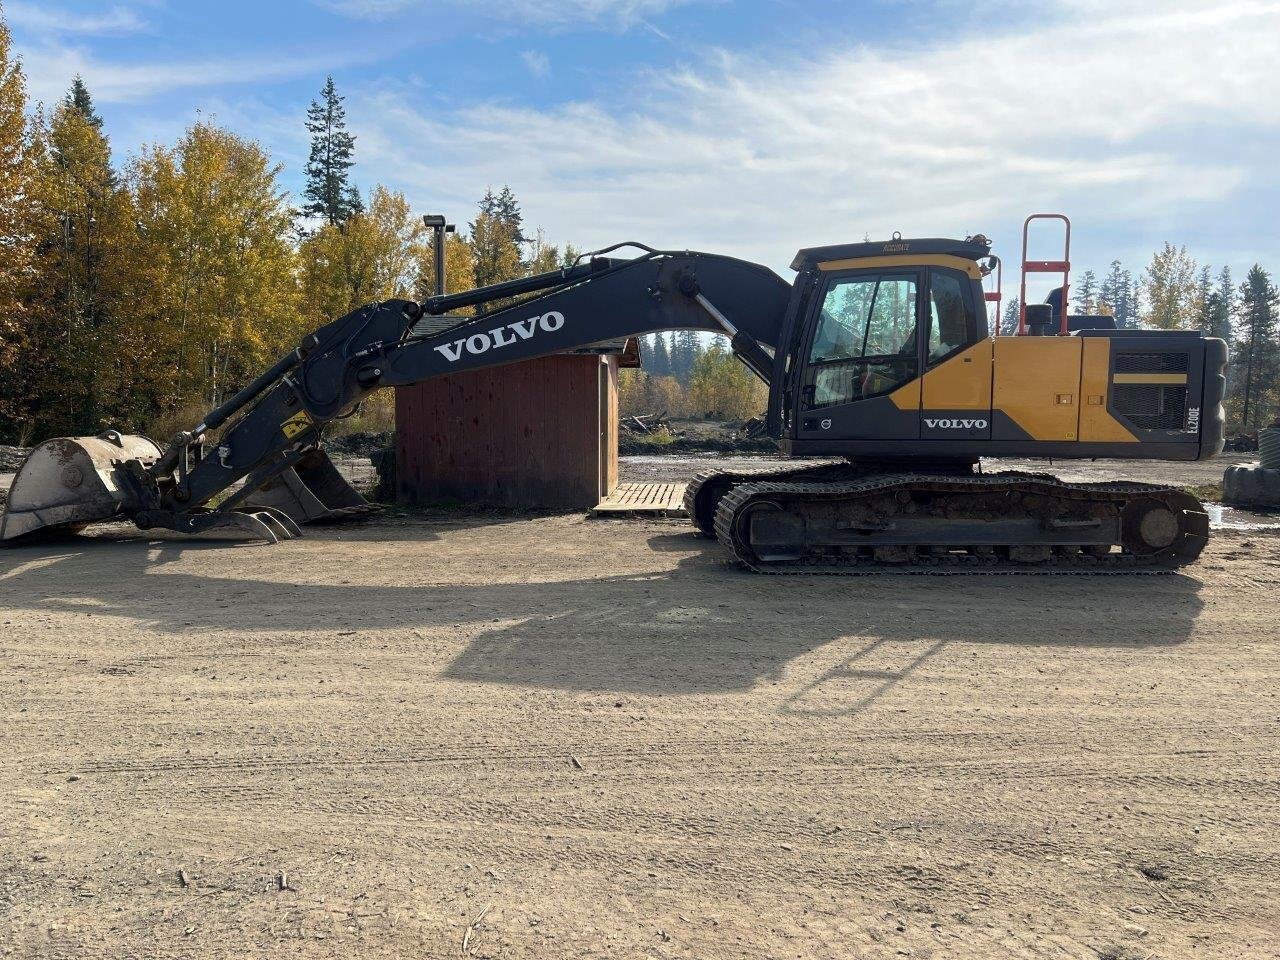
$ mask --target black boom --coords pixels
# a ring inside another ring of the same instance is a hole
[[[140,524],[192,531],[220,525],[234,512],[260,499],[260,488],[275,489],[285,513],[310,519],[319,511],[345,507],[313,494],[299,477],[324,471],[318,446],[323,428],[378,388],[419,382],[435,376],[539,357],[656,331],[690,329],[729,333],[736,353],[767,382],[792,288],[767,267],[733,258],[694,252],[666,252],[647,249],[645,254],[631,261],[599,256],[560,270],[416,303],[397,299],[368,305],[313,332],[299,347],[208,416],[193,432],[180,434],[153,468],[135,471]],[[423,338],[410,334],[422,317],[509,299],[518,299]],[[212,449],[205,442],[205,434],[248,408]],[[244,479],[243,487],[211,511],[205,505]]]

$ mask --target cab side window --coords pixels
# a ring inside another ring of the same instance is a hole
[[[975,342],[978,338],[965,282],[960,275],[949,271],[933,270],[930,281],[930,318],[927,360],[928,366],[932,367],[960,349]]]
[[[886,393],[916,376],[916,337],[917,281],[915,273],[867,274],[830,280],[824,297],[809,357],[813,407],[844,403]]]

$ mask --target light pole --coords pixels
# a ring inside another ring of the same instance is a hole
[[[435,292],[436,296],[442,296],[446,291],[445,276],[445,234],[455,232],[456,228],[454,224],[447,223],[445,215],[424,215],[422,219],[425,226],[434,231],[434,244],[436,287]]]

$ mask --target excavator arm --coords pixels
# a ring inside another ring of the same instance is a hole
[[[575,350],[655,331],[692,328],[729,334],[736,356],[769,383],[792,287],[766,267],[733,258],[696,252],[646,251],[635,259],[608,258],[615,246],[559,270],[424,301],[391,300],[365,306],[309,334],[298,347],[209,414],[193,429],[178,434],[162,454],[146,441],[109,432],[88,443],[60,440],[51,457],[85,460],[78,469],[96,478],[90,491],[59,492],[61,503],[40,502],[41,447],[34,453],[15,482],[8,511],[0,524],[0,540],[47,526],[80,524],[124,515],[141,527],[196,532],[233,525],[270,541],[297,534],[299,523],[364,511],[370,508],[339,474],[320,446],[325,427],[379,388],[411,384],[437,376]],[[439,325],[422,322],[467,307],[481,308],[478,315]],[[215,430],[234,420],[216,443],[208,441]]]

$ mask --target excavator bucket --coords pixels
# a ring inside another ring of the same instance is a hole
[[[94,437],[60,438],[44,442],[34,449],[18,471],[10,490],[6,510],[0,518],[0,541],[10,540],[42,529],[57,527],[77,529],[90,523],[112,519],[137,508],[133,484],[125,469],[125,461],[138,460],[147,467],[161,456],[161,450],[146,437],[107,431]]]
[[[339,520],[370,514],[377,509],[349,484],[323,449],[316,449],[309,452],[293,467],[275,476],[246,499],[246,508],[267,508],[280,511],[299,524]]]

